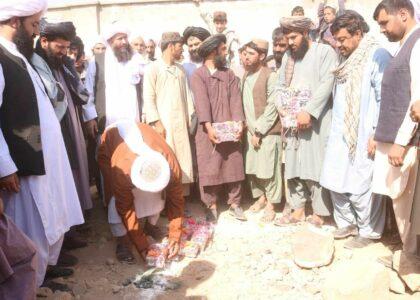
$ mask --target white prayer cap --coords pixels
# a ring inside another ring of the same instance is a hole
[[[158,152],[154,151],[150,149],[137,157],[134,162],[131,169],[131,179],[134,185],[139,189],[148,192],[159,192],[165,189],[169,182],[170,178],[170,170],[169,165],[166,159]]]
[[[130,31],[127,26],[126,26],[118,21],[115,21],[106,27],[102,35],[103,39],[107,42],[113,37],[117,34],[122,33],[129,35],[130,33]]]
[[[0,21],[5,21],[10,19],[13,17],[25,17],[33,15],[42,12],[44,13],[47,9],[48,4],[46,0],[0,0]]]
[[[134,32],[132,32],[129,37],[130,44],[133,40],[134,40],[138,38],[142,38],[145,42],[145,40],[140,32],[136,31]]]

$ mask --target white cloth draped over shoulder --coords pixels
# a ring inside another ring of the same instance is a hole
[[[8,50],[11,54],[20,58],[24,61],[34,86],[38,104],[43,155],[46,174],[42,176],[25,176],[19,178],[21,193],[0,192],[1,196],[5,202],[6,215],[16,201],[29,202],[23,195],[31,195],[39,212],[33,212],[34,214],[39,213],[49,244],[52,245],[59,241],[63,234],[69,230],[71,226],[82,224],[84,221],[75,185],[63,139],[60,126],[51,103],[46,93],[41,79],[23,55],[20,54],[13,43],[0,37],[0,44]],[[8,146],[0,130],[0,163],[1,177],[15,173],[17,169],[10,155]],[[0,64],[0,107],[3,101],[3,93],[5,86],[4,74]],[[20,222],[27,223],[34,219],[30,216],[21,216],[22,220],[14,219],[13,215],[8,214],[18,226]],[[9,172],[4,173],[5,169]]]

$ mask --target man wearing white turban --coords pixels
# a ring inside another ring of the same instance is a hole
[[[55,265],[61,248],[64,234],[73,226],[84,222],[59,123],[55,115],[54,110],[39,76],[28,61],[33,54],[33,39],[39,32],[39,20],[47,6],[47,0],[14,0],[0,2],[0,119],[1,123],[0,138],[0,197],[4,200],[5,212],[34,243],[38,252],[37,281],[39,287],[43,282],[47,265]]]

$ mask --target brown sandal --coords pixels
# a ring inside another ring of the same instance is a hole
[[[301,223],[302,221],[303,220],[296,219],[290,214],[286,215],[285,215],[280,218],[279,218],[274,221],[274,225],[279,226],[295,225]]]
[[[253,205],[249,207],[248,211],[252,213],[257,213],[261,211],[261,210],[265,208],[266,204],[267,203],[261,203],[260,200],[257,200]]]
[[[274,210],[272,209],[267,209],[267,207],[264,211],[263,215],[260,220],[263,223],[269,223],[273,222],[276,216],[276,214]]]

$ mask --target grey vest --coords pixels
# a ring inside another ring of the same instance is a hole
[[[0,45],[0,63],[2,67],[5,83],[5,87],[3,93],[3,102],[0,111],[1,129],[13,160],[18,170],[17,173],[19,176],[40,175],[44,175],[45,171],[41,140],[40,122],[39,117],[38,104],[34,85],[28,72],[25,62],[20,58],[13,55]]]
[[[382,82],[380,112],[374,140],[385,143],[394,143],[401,125],[408,110],[411,99],[411,86],[410,63],[411,52],[415,44],[420,37],[420,29],[416,29],[406,41],[397,55],[391,59],[389,64],[384,71]]]
[[[95,87],[94,91],[95,95],[95,106],[97,114],[98,120],[98,129],[100,134],[104,131],[106,122],[106,101],[105,90],[106,86],[105,79],[105,53],[95,55],[96,74],[95,75]],[[136,89],[139,109],[139,115],[141,118],[142,112],[142,107],[143,103],[142,96],[143,78],[141,78],[140,82],[136,85]]]

